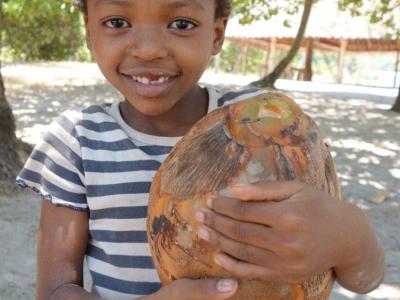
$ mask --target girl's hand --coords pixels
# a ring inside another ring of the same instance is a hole
[[[311,186],[295,181],[287,182],[259,182],[255,184],[232,187],[231,192],[235,198],[219,197],[208,200],[209,209],[196,212],[196,218],[204,223],[199,232],[199,237],[217,246],[222,252],[215,257],[216,262],[232,274],[241,277],[280,282],[298,282],[329,269],[333,268],[339,280],[344,279],[344,285],[353,290],[369,290],[371,283],[375,287],[383,273],[382,261],[383,253],[372,228],[363,213],[356,207],[332,198],[326,193],[318,191]],[[360,279],[360,272],[366,275]]]
[[[176,280],[160,289],[158,292],[150,296],[141,298],[141,299],[158,300],[176,299],[185,300],[200,300],[204,299],[211,300],[218,300],[227,299],[233,296],[237,289],[237,281],[230,279],[224,279],[211,278],[207,279],[194,280],[184,279]]]

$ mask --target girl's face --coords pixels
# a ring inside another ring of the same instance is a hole
[[[125,97],[128,103],[136,110],[144,115],[157,116],[165,114],[173,107],[199,93],[195,93],[197,84],[211,57],[219,52],[223,42],[226,23],[226,19],[214,19],[215,7],[215,0],[89,0],[86,20],[87,42],[103,74]]]

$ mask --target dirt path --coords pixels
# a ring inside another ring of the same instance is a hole
[[[341,182],[343,198],[359,206],[368,214],[384,244],[387,261],[387,271],[384,283],[379,289],[367,295],[356,295],[337,286],[331,299],[336,300],[354,299],[358,300],[383,299],[400,300],[400,115],[386,110],[393,101],[396,91],[385,89],[374,89],[327,85],[307,84],[299,84],[295,82],[281,81],[278,86],[290,91],[306,112],[316,119],[320,126],[334,156]],[[93,103],[109,102],[118,97],[114,90],[104,83],[95,66],[91,64],[60,63],[7,66],[2,70],[5,76],[8,98],[17,120],[18,135],[28,142],[35,143],[37,139],[46,129],[46,125],[65,109],[87,105]],[[0,263],[0,299],[33,299],[35,270],[35,235],[40,207],[40,199],[31,193],[21,192],[13,195],[0,195],[0,252],[2,259]],[[215,82],[215,76],[209,74],[205,77],[204,82]],[[234,81],[227,76],[221,80],[221,84]]]

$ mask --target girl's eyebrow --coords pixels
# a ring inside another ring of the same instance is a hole
[[[165,5],[169,8],[174,9],[184,7],[194,7],[203,11],[205,11],[205,9],[201,2],[200,2],[196,0],[175,0],[170,2],[169,2]],[[96,0],[95,6],[101,5],[104,4],[109,4],[125,6],[134,6],[134,1],[120,0]]]
[[[109,4],[116,5],[125,6],[132,5],[132,3],[128,1],[124,0],[96,0],[95,6],[98,6],[103,4],[105,5]]]
[[[166,5],[171,8],[190,7],[194,7],[203,11],[205,11],[205,9],[201,2],[200,2],[196,0],[174,0],[176,1],[172,1]]]

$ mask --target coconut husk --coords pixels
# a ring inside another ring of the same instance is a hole
[[[151,187],[148,217],[148,239],[158,273],[163,284],[182,278],[232,277],[214,262],[213,258],[220,250],[197,237],[197,233],[201,224],[194,217],[196,209],[206,208],[206,200],[213,195],[224,195],[228,186],[243,183],[252,183],[263,180],[273,181],[292,180],[296,179],[309,184],[320,190],[325,191],[335,198],[340,199],[339,184],[334,164],[316,123],[300,109],[294,101],[286,95],[275,92],[268,92],[213,111],[198,122],[173,149],[156,174]],[[331,291],[334,280],[332,270],[327,270],[303,282],[293,283],[264,282],[259,280],[239,279],[239,288],[233,299],[285,299],[308,300],[327,299]]]

